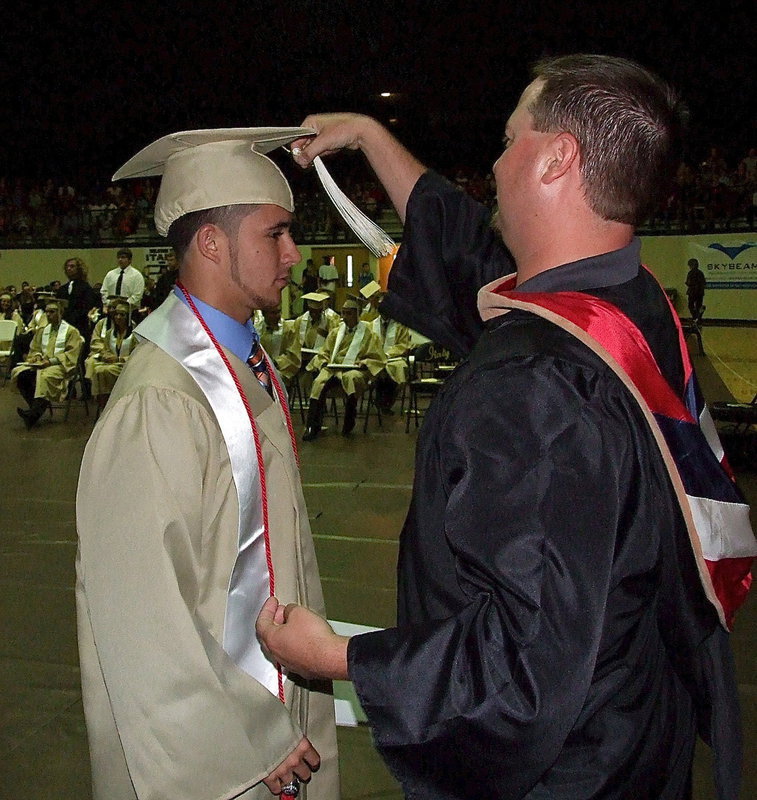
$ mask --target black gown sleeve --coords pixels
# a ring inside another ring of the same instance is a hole
[[[427,172],[418,180],[409,198],[402,244],[389,276],[388,291],[381,307],[388,315],[462,357],[470,351],[483,330],[483,324],[477,310],[477,292],[483,285],[514,270],[513,262],[501,239],[491,226],[491,211],[435,173]]]
[[[438,545],[453,550],[456,578],[468,602],[450,618],[353,637],[348,648],[349,672],[374,732],[375,744],[409,796],[443,800],[473,797],[523,798],[558,758],[584,707],[596,666],[606,611],[616,557],[634,564],[633,586],[623,611],[624,625],[654,625],[653,598],[658,543],[653,535],[633,528],[648,525],[648,519],[624,519],[628,541],[617,541],[621,517],[632,516],[626,502],[639,478],[628,408],[593,373],[540,356],[515,360],[482,369],[465,383],[460,398],[449,397],[447,416],[439,422],[440,466],[447,502]],[[659,647],[639,658],[648,665],[639,681],[654,681]],[[657,693],[653,686],[636,687],[640,696]],[[624,548],[640,548],[640,552],[623,555]]]

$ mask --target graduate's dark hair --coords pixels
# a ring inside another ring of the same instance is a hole
[[[245,217],[259,208],[259,204],[239,204],[206,209],[188,213],[173,221],[167,232],[167,241],[175,252],[178,262],[182,262],[196,232],[205,224],[214,224],[222,230],[234,241],[238,233],[240,224]]]
[[[564,131],[573,134],[580,147],[580,165],[587,200],[593,210],[602,218],[633,225],[641,224],[660,198],[668,192],[679,157],[688,114],[677,93],[660,78],[641,66],[627,59],[602,55],[576,54],[540,60],[533,68],[533,78],[543,82],[542,88],[529,107],[535,130],[546,132]]]

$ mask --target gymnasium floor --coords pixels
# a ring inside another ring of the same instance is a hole
[[[73,585],[75,548],[74,500],[79,461],[93,422],[76,402],[66,423],[60,410],[43,420],[38,429],[27,432],[14,411],[21,398],[7,386],[0,390],[0,472],[2,528],[0,532],[0,800],[30,797],[57,800],[87,800],[90,796],[88,759],[77,663]],[[394,573],[398,535],[410,495],[416,434],[404,432],[404,421],[395,415],[380,430],[372,418],[366,435],[359,430],[347,441],[330,428],[315,442],[302,445],[303,478],[330,618],[376,626],[391,626],[394,616]],[[749,400],[757,389],[757,328],[705,328],[704,337],[705,356],[693,355],[707,401]],[[757,603],[753,595],[738,619],[733,637],[743,708],[745,735],[745,783],[742,799],[757,798]],[[344,800],[398,800],[402,795],[371,748],[369,730],[363,726],[339,729]],[[695,800],[711,800],[710,764],[706,748],[699,749],[695,765]],[[743,472],[738,478],[753,506],[757,506],[757,472]]]

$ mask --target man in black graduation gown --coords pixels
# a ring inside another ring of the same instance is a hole
[[[669,386],[681,397],[686,381],[674,322],[662,290],[641,266],[634,231],[670,172],[680,121],[678,100],[662,82],[630,61],[576,55],[542,63],[505,126],[505,151],[495,164],[500,240],[485,209],[418,162],[374,120],[353,115],[312,115],[302,123],[320,132],[311,142],[296,142],[295,159],[304,167],[319,153],[360,147],[386,187],[406,227],[382,310],[464,357],[427,413],[418,444],[413,498],[400,541],[397,628],[345,639],[304,609],[267,601],[257,631],[274,657],[297,673],[352,679],[373,730],[375,744],[410,798],[687,798],[691,791],[691,768],[697,731],[714,746],[720,797],[735,797],[739,780],[740,740],[736,687],[728,637],[703,589],[680,506],[648,424],[628,390],[603,360],[571,334],[531,313],[516,310],[483,323],[475,302],[478,289],[517,268],[515,293],[573,292],[610,302],[637,325]]]

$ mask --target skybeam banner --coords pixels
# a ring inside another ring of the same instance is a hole
[[[706,238],[700,236],[697,243],[689,242],[687,246],[687,259],[696,257],[707,282],[707,289],[757,289],[757,237],[749,236],[749,238],[733,234],[722,234]]]

